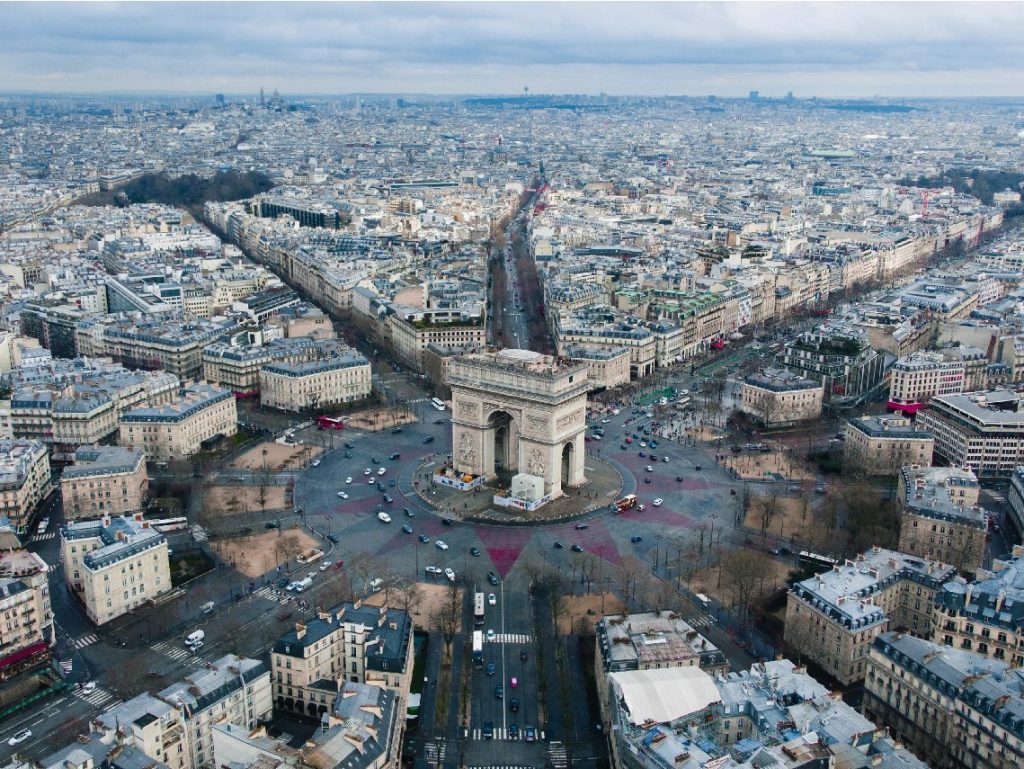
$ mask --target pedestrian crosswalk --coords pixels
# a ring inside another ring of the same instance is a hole
[[[99,639],[96,634],[89,634],[74,640],[71,644],[77,649],[83,649],[97,642]]]
[[[493,639],[489,639],[489,642],[494,643],[527,644],[531,642],[531,636],[527,634],[516,634],[500,633],[495,635]]]
[[[525,741],[524,731],[520,728],[517,732],[516,736],[510,736],[507,728],[499,727],[495,726],[493,730],[493,737],[488,739],[510,741]],[[473,728],[471,735],[473,740],[480,740],[484,739],[482,729],[480,728]]]
[[[176,646],[166,641],[162,641],[150,646],[151,649],[165,655],[175,661],[180,661],[191,656],[191,652],[185,648]]]
[[[50,540],[55,538],[57,532],[48,532],[46,533],[33,535],[30,541],[31,543],[42,541]]]
[[[96,707],[102,708],[114,699],[114,695],[103,688],[98,687],[89,694],[84,694],[81,689],[75,692],[76,696]]]
[[[549,762],[554,769],[566,769],[568,762],[565,747],[560,741],[552,741],[548,747],[548,754]]]
[[[122,704],[123,700],[119,699],[116,699],[103,706],[103,711],[107,712],[112,709],[118,705]]]
[[[424,756],[428,765],[437,766],[443,766],[446,758],[446,741],[441,740],[437,742],[426,742],[424,746]]]
[[[280,603],[286,603],[292,596],[286,592],[268,586],[264,586],[254,591],[253,595],[263,598],[267,600],[276,601]]]
[[[714,618],[706,614],[700,614],[687,618],[686,622],[694,628],[706,627],[715,623]]]

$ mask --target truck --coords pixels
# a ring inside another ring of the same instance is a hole
[[[196,630],[188,635],[185,640],[185,645],[189,647],[193,647],[198,644],[203,642],[206,633],[202,630]]]
[[[295,583],[295,592],[300,593],[312,585],[313,579],[308,576],[302,580]]]

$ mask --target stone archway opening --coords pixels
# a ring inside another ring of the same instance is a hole
[[[496,411],[490,415],[488,422],[488,429],[493,435],[493,447],[494,467],[496,472],[508,471],[512,464],[512,448],[511,442],[512,422],[512,417],[507,411]]]
[[[569,441],[563,446],[561,454],[560,481],[562,487],[568,487],[573,485],[571,476],[573,475],[573,456],[575,449],[573,442]]]

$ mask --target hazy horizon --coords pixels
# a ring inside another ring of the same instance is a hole
[[[1024,96],[1024,66],[1019,55],[1019,31],[1024,28],[1023,3],[363,3],[6,3],[0,6],[0,26],[7,31],[0,55],[0,91],[8,93],[87,95],[122,93],[127,95],[254,94],[260,91],[319,96],[348,94],[509,95],[528,87],[531,94],[582,94],[743,97],[752,89],[775,98],[792,91],[797,98],[1012,98]]]

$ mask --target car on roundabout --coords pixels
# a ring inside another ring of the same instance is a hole
[[[448,544],[442,540],[436,540],[435,544],[437,548],[443,551],[447,551],[449,548]]]
[[[350,497],[349,496],[346,492],[342,491],[338,491],[337,494],[338,497],[343,499],[347,499]]]
[[[657,498],[652,501],[653,506],[658,507],[662,505],[663,504],[663,500],[661,498]]]
[[[378,520],[386,524],[391,522],[391,517],[387,513],[383,512],[379,512],[377,515]]]
[[[404,533],[411,534],[413,533],[413,528],[410,524],[406,524],[402,526],[402,530]]]
[[[347,484],[351,484],[353,480],[351,476],[347,477],[346,476],[345,483]]]

